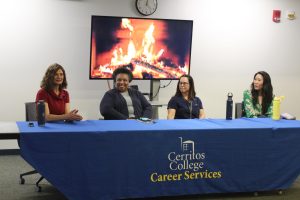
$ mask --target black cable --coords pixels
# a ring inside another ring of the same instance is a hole
[[[109,80],[107,78],[107,84],[110,91],[111,89],[111,88]]]
[[[169,86],[172,81],[171,79],[168,84],[163,86],[160,86],[160,88],[165,88]]]
[[[159,87],[156,93],[152,98],[153,99],[157,96],[159,92],[161,87]]]
[[[157,91],[153,97],[151,98],[153,99],[157,96],[161,88],[165,88],[169,86],[172,81],[171,79],[168,84],[163,86],[160,85]]]

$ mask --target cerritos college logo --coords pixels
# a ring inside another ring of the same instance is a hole
[[[150,175],[151,182],[157,182],[155,183],[170,181],[195,180],[196,179],[215,179],[222,178],[222,174],[221,171],[210,171],[205,167],[206,156],[205,152],[195,152],[195,142],[191,140],[186,140],[184,141],[182,137],[179,137],[180,142],[180,146],[179,151],[172,151],[168,153],[167,158],[169,162],[169,166],[168,167],[171,172],[166,174],[155,172]]]
[[[203,161],[205,158],[205,153],[199,153],[195,152],[195,145],[194,141],[190,140],[183,141],[182,137],[178,137],[180,138],[180,142],[181,152],[177,153],[178,152],[170,152],[168,155],[168,160],[170,161],[169,168],[172,170],[188,170],[197,171],[205,166]]]

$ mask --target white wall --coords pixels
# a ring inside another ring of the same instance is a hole
[[[235,101],[242,101],[242,91],[248,88],[256,71],[265,70],[271,75],[275,94],[287,96],[282,105],[282,111],[290,113],[300,118],[300,108],[297,104],[300,97],[300,90],[295,88],[300,85],[300,64],[299,60],[300,44],[300,19],[290,20],[285,19],[285,11],[294,10],[296,15],[300,15],[300,1],[287,0],[165,0],[160,0],[157,11],[150,17],[157,18],[182,19],[190,19],[194,20],[191,66],[191,74],[195,80],[197,94],[203,101],[208,118],[225,118],[225,104],[227,92],[233,92]],[[72,107],[77,107],[82,112],[86,119],[96,119],[100,117],[99,110],[99,102],[107,87],[107,81],[89,80],[90,27],[92,15],[126,16],[141,17],[137,12],[134,5],[135,0],[5,0],[1,0],[0,7],[0,72],[1,112],[0,121],[13,121],[25,119],[24,108],[24,102],[33,101],[43,75],[48,65],[55,62],[62,64],[67,72]],[[176,81],[174,81],[165,89],[161,89],[159,98],[163,102],[168,102],[169,98],[175,93]],[[272,18],[272,9],[282,9],[282,23],[273,23]],[[146,93],[149,89],[149,81],[135,81]],[[159,110],[162,118],[166,118],[166,107]],[[162,86],[169,81],[161,81]]]

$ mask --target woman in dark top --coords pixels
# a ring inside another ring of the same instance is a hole
[[[170,119],[184,119],[201,118],[199,119],[205,118],[205,114],[201,100],[196,95],[194,87],[194,82],[192,77],[188,75],[183,75],[179,80],[177,86],[177,90],[175,96],[172,97],[168,104],[168,113],[167,118]]]
[[[40,100],[45,100],[45,115],[46,121],[51,121],[66,120],[70,121],[77,120],[82,120],[82,116],[78,114],[78,110],[76,109],[70,111],[70,101],[69,94],[66,89],[67,85],[66,75],[64,68],[60,65],[56,63],[50,65],[47,70],[45,74],[41,83],[41,88],[38,92],[36,96],[36,102]]]
[[[105,119],[112,120],[137,119],[142,117],[152,119],[152,107],[150,103],[146,99],[142,93],[135,89],[129,88],[129,84],[131,81],[133,76],[131,71],[126,68],[130,66],[124,66],[116,69],[113,73],[113,77],[115,85],[115,88],[110,90],[106,92],[101,101],[100,106],[100,112]]]

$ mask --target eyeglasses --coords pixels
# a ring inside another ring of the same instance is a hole
[[[179,82],[179,85],[189,85],[189,83],[187,82]]]

